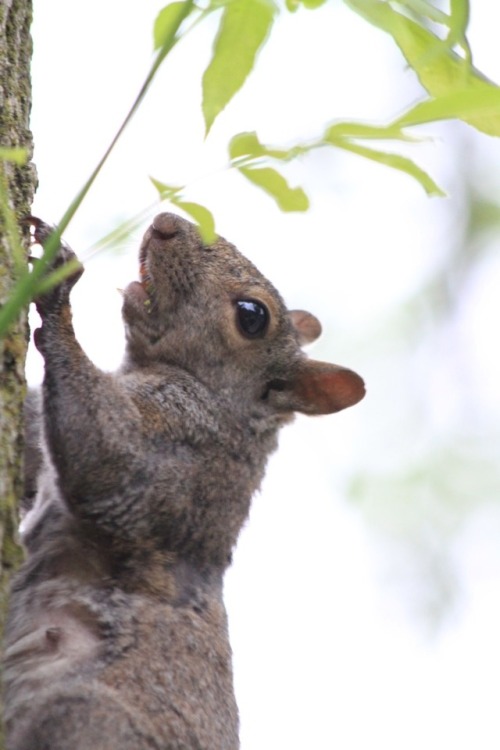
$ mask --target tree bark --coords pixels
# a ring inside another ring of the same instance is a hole
[[[17,510],[22,491],[22,460],[23,434],[22,406],[25,393],[24,367],[28,336],[27,316],[25,310],[17,322],[0,342],[0,628],[2,632],[6,609],[9,577],[23,555],[17,540]],[[0,0],[0,147],[27,147],[30,159],[32,155],[32,140],[28,125],[31,101],[30,67],[32,47],[30,32],[32,9],[32,0]],[[29,215],[36,183],[36,174],[33,165],[17,166],[7,161],[0,165],[8,190],[10,206],[18,218]],[[15,282],[14,262],[0,211],[0,306],[5,303]],[[0,747],[3,747],[3,734],[0,738]]]

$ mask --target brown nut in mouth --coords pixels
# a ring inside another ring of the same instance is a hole
[[[149,299],[150,303],[152,303],[154,298],[154,285],[149,270],[147,245],[141,248],[139,256],[139,282],[135,282],[140,284],[146,297]]]

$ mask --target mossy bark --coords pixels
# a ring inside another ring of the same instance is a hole
[[[25,392],[24,368],[28,334],[26,310],[0,343],[0,627],[2,631],[6,611],[9,577],[21,559],[21,549],[17,541],[17,509],[22,490],[22,405]],[[29,115],[31,103],[30,67],[32,46],[30,32],[32,9],[32,0],[0,0],[0,147],[26,147],[31,159],[32,141],[29,126]],[[4,162],[1,167],[8,190],[10,206],[18,218],[29,214],[36,182],[35,170],[31,164],[20,166]],[[5,303],[15,282],[15,268],[2,216],[0,211],[0,305]],[[4,740],[0,737],[0,748]]]

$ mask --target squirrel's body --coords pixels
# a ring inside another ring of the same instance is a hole
[[[191,223],[162,213],[147,232],[141,248],[141,280],[125,289],[124,316],[127,333],[127,356],[117,374],[102,373],[87,358],[73,335],[68,293],[81,271],[37,301],[42,323],[35,340],[45,359],[43,394],[44,456],[35,505],[26,521],[25,542],[29,556],[13,583],[5,646],[5,700],[8,750],[235,750],[238,746],[238,720],[232,685],[231,657],[222,592],[223,576],[255,490],[259,487],[268,457],[276,445],[278,428],[296,412],[327,413],[355,403],[364,394],[361,380],[351,371],[305,359],[298,345],[319,335],[318,322],[307,313],[289,313],[275,289],[233,246],[221,239],[207,249]],[[38,221],[36,239],[47,240],[49,229]],[[72,255],[63,245],[58,263]]]

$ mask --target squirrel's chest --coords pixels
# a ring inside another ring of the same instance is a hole
[[[218,737],[221,750],[238,747],[238,716],[233,687],[231,651],[228,638],[225,612],[222,602],[213,602],[200,613],[191,606],[164,605],[151,607],[136,601],[136,619],[133,640],[103,666],[98,679],[110,689],[119,691],[121,700],[143,716],[154,728],[156,737],[167,742],[175,728],[176,737],[182,746],[191,746],[196,736],[197,746],[210,748],[213,737]]]

